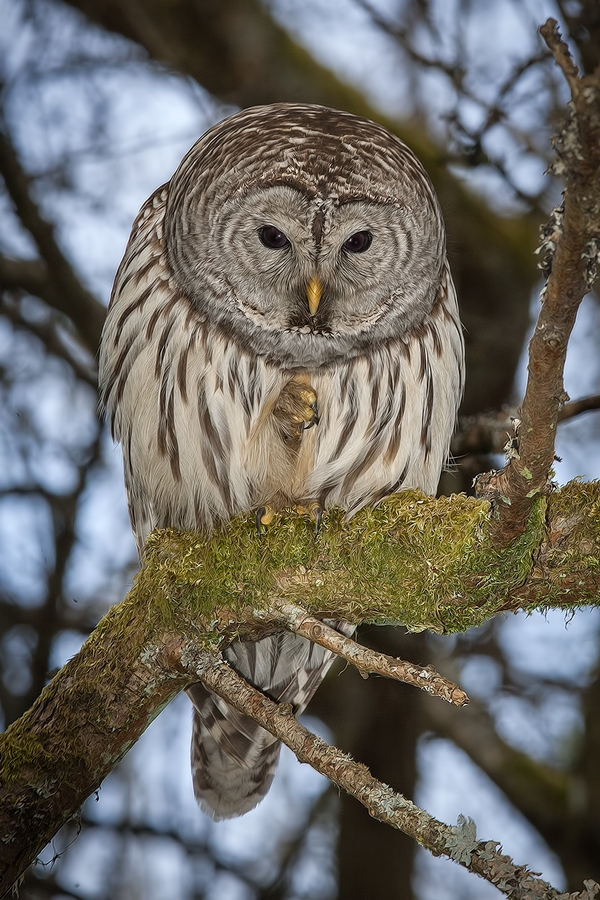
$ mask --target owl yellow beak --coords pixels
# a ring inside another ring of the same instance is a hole
[[[321,298],[323,287],[320,281],[314,276],[307,285],[306,292],[311,316],[315,315],[318,309]]]

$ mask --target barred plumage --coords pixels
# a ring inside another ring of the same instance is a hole
[[[266,506],[341,506],[350,514],[405,487],[434,491],[446,456],[462,390],[463,343],[454,289],[445,256],[445,236],[439,206],[427,176],[409,149],[377,124],[320,107],[280,104],[243,111],[216,125],[193,146],[168,184],[158,189],[139,213],[114,285],[100,356],[101,402],[109,414],[113,435],[122,442],[131,521],[140,550],[153,527],[195,528],[206,532],[237,514]],[[189,691],[196,710],[192,753],[195,791],[204,808],[216,818],[241,814],[257,804],[271,784],[279,748],[275,739],[199,685]],[[332,661],[332,654],[287,633],[252,644],[233,644],[224,655],[239,672],[270,696],[303,710]],[[319,417],[309,409],[315,394]]]

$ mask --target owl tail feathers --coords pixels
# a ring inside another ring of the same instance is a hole
[[[198,683],[187,690],[195,708],[192,742],[192,768],[195,794],[203,810],[217,820],[241,815],[255,807],[267,793],[272,783],[280,751],[280,742],[251,718],[228,705],[225,701]],[[282,632],[263,638],[256,642],[234,642],[224,651],[224,658],[244,678],[276,702],[290,704],[296,713],[303,712],[334,660],[336,655],[322,647],[292,633]],[[348,637],[353,633],[355,627],[343,622],[324,620]]]
[[[216,821],[243,815],[255,807],[269,791],[277,766],[281,743],[249,717],[236,711],[217,696],[198,683],[187,690],[194,705],[194,713],[191,749],[191,759],[194,793],[203,811]]]

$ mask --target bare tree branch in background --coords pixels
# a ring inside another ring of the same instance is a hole
[[[0,265],[0,278],[7,278],[6,286],[11,287],[17,286],[36,295],[49,302],[58,310],[68,316],[92,353],[96,352],[105,315],[104,307],[82,286],[73,269],[62,253],[55,240],[53,227],[42,216],[30,193],[30,180],[22,168],[15,150],[7,136],[0,131],[0,173],[23,225],[33,237],[44,263],[22,260],[3,260]]]

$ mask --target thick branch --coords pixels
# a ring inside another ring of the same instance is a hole
[[[143,654],[150,652],[149,637],[152,632],[143,621],[144,610],[141,602],[134,608],[127,604],[113,609],[82,649],[43,691],[29,711],[6,731],[1,740],[0,805],[0,897],[10,888],[62,825],[74,815],[87,797],[96,789],[156,716],[190,682],[157,663],[145,665]]]
[[[563,207],[555,212],[549,225],[542,232],[543,267],[550,270],[540,314],[529,348],[528,383],[520,415],[519,448],[503,471],[482,476],[477,482],[480,493],[495,502],[498,519],[498,538],[503,544],[524,529],[534,497],[549,491],[548,477],[553,464],[555,435],[560,409],[566,397],[563,384],[563,373],[568,341],[580,303],[593,284],[600,246],[600,72],[580,79],[565,44],[560,40],[556,22],[551,19],[540,29],[572,91],[572,115],[554,144],[558,159],[554,167],[556,174],[564,175],[566,187]]]

